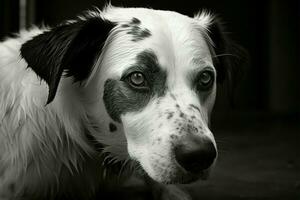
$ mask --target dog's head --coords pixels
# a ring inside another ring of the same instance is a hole
[[[138,8],[130,9],[109,7],[102,12],[90,12],[87,16],[57,27],[35,37],[23,45],[21,49],[21,54],[28,64],[49,86],[48,104],[52,102],[56,94],[63,72],[77,83],[79,89],[89,91],[81,94],[86,95],[90,101],[86,104],[92,105],[88,115],[98,115],[99,123],[103,126],[109,127],[111,135],[120,133],[126,137],[127,144],[125,150],[131,159],[137,161],[145,172],[154,180],[165,183],[176,182],[187,182],[197,179],[207,173],[217,158],[217,147],[212,133],[209,128],[209,122],[216,95],[217,82],[222,82],[239,64],[236,47],[228,41],[217,20],[208,13],[203,12],[192,18],[173,12]],[[101,136],[93,135],[97,139]]]

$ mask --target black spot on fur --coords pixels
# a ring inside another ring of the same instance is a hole
[[[197,133],[198,131],[198,129],[194,126],[191,124],[187,124],[187,132],[190,133]]]
[[[115,132],[117,129],[116,125],[112,123],[109,123],[109,128],[110,132]]]
[[[121,27],[123,28],[127,28],[131,26],[127,24],[126,24],[122,24]]]
[[[126,28],[130,27],[134,25],[138,25],[142,22],[140,20],[134,17],[133,17],[131,21],[127,24],[122,24],[121,26],[122,28]]]
[[[82,81],[88,77],[92,69],[94,63],[100,53],[104,43],[110,31],[115,26],[110,22],[98,17],[91,17],[86,20],[79,19],[75,22],[61,25],[34,37],[30,40],[23,44],[20,50],[22,56],[26,61],[31,69],[42,79],[49,85],[49,93],[47,103],[49,103],[54,99],[60,79],[65,70],[67,76],[72,76],[75,82],[78,81]]]
[[[172,134],[171,133],[170,138],[174,140],[179,138],[178,137],[178,136],[174,134]]]
[[[179,116],[182,118],[185,118],[186,117],[184,113],[182,112],[181,111]]]
[[[139,41],[140,41],[146,38],[151,36],[151,32],[147,29],[145,28],[141,28],[138,26],[132,26],[130,31],[127,32],[127,33],[132,35],[133,37],[132,41],[136,42]]]
[[[167,119],[171,119],[173,117],[174,113],[175,112],[168,112],[168,114]]]
[[[146,28],[143,28],[139,25],[141,25],[141,21],[140,20],[136,18],[132,18],[132,20],[128,23],[130,24],[124,24],[120,26],[123,28],[128,29],[127,34],[129,34],[133,36],[132,41],[136,42],[144,39],[151,36],[151,34],[150,30]]]
[[[141,24],[141,21],[138,19],[134,17],[133,17],[130,23],[132,25],[137,25]]]
[[[116,80],[110,79],[106,80],[104,87],[104,93],[103,98],[105,105],[107,111],[113,120],[120,122],[120,115],[129,112],[137,111],[144,108],[148,104],[150,100],[154,95],[160,97],[165,94],[166,86],[166,72],[160,67],[156,56],[151,50],[146,50],[137,55],[136,62],[133,66],[128,68],[123,74],[120,80]],[[145,76],[148,84],[147,88],[139,89],[132,87],[128,81],[128,75],[135,71],[141,71]]]

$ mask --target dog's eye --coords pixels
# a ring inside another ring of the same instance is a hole
[[[134,72],[130,74],[129,77],[130,84],[131,84],[136,87],[145,87],[146,85],[146,83],[144,75],[140,72]]]
[[[198,89],[204,91],[206,91],[210,89],[213,84],[214,80],[214,73],[210,70],[205,70],[203,71],[199,74],[197,79],[198,85]]]

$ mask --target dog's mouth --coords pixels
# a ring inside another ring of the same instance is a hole
[[[209,176],[209,170],[206,170],[202,171],[197,174],[183,174],[185,175],[179,174],[181,175],[176,176],[176,178],[171,179],[164,181],[160,182],[166,184],[187,184],[195,182],[199,180],[207,180]]]
[[[140,177],[142,177],[146,179],[150,179],[163,184],[187,184],[195,182],[199,180],[206,180],[209,178],[210,172],[211,171],[210,168],[208,169],[203,170],[196,173],[194,173],[188,172],[179,168],[173,172],[169,173],[172,174],[168,177],[164,179],[158,179],[150,176],[146,171],[141,165],[140,163],[134,160],[132,160],[133,167],[134,165],[135,167],[134,174]],[[161,172],[156,172],[159,173]]]

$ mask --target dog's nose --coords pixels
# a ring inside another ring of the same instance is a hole
[[[189,136],[183,140],[183,142],[175,147],[175,156],[176,160],[180,166],[184,168],[187,171],[193,173],[198,173],[210,167],[216,157],[217,153],[215,148],[213,144],[210,139],[206,138],[201,138],[194,136]]]

